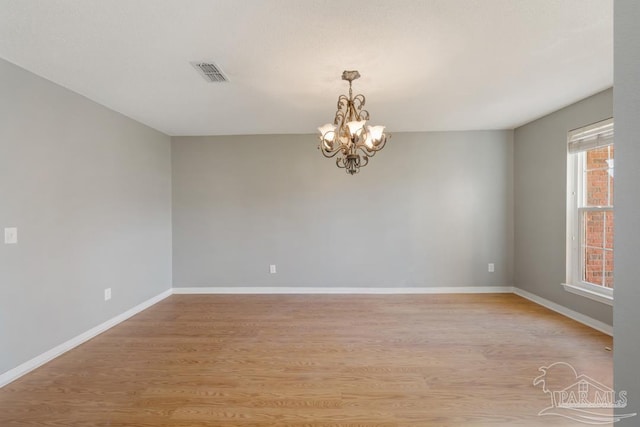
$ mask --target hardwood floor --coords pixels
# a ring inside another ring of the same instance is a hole
[[[550,405],[550,397],[532,383],[541,366],[561,361],[572,364],[577,371],[612,386],[612,354],[604,349],[612,344],[612,338],[511,294],[468,295],[174,295],[0,390],[0,426],[344,426],[584,426],[559,416],[537,416],[539,411]]]

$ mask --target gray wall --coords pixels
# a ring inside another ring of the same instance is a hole
[[[514,285],[541,297],[606,323],[612,324],[612,307],[565,291],[561,284],[566,281],[566,192],[567,170],[567,131],[593,123],[613,116],[613,90],[609,89],[516,129],[514,139],[514,204],[515,236]],[[618,156],[616,152],[616,169]]]
[[[19,241],[17,245],[0,244],[0,374],[170,288],[171,284],[171,207],[170,138],[0,59],[0,227],[17,226]],[[113,297],[108,303],[103,300],[103,289],[112,287]]]
[[[640,3],[636,0],[616,0],[614,6],[614,53],[615,57],[614,64],[614,103],[616,142],[616,171],[615,206],[616,210],[615,247],[614,356],[614,382],[616,391],[627,390],[629,400],[629,408],[618,409],[618,413],[640,412],[640,235],[640,82],[640,25]],[[640,414],[626,421],[621,422],[615,426],[640,426]]]
[[[315,135],[290,135],[215,137],[173,137],[172,142],[173,182],[173,220],[174,286],[359,286],[382,287],[407,286],[512,286],[512,131],[478,131],[469,132],[399,133],[394,135],[386,147],[358,175],[350,176],[318,152]],[[269,275],[269,264],[277,264],[278,274]],[[495,263],[496,273],[487,273],[488,262]]]

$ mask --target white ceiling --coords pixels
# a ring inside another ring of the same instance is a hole
[[[354,93],[364,93],[373,124],[385,124],[390,132],[513,128],[613,85],[613,0],[119,0],[0,0],[0,57],[85,96],[112,109],[170,135],[313,133],[319,124],[332,121],[338,95],[347,92],[347,84],[339,78],[344,69],[358,69],[363,77],[354,82]],[[189,63],[208,59],[218,64],[231,81],[224,84],[207,83]]]

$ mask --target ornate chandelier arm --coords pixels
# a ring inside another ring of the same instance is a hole
[[[337,103],[337,110],[341,110],[346,109],[349,104],[349,98],[345,95],[343,94],[339,96]]]
[[[356,154],[351,153],[346,155],[345,157],[338,157],[336,160],[336,166],[339,168],[345,169],[347,173],[351,175],[359,173],[361,167],[368,165],[368,160],[367,156],[363,156]]]
[[[361,156],[361,160],[363,160],[363,163],[360,164],[360,167],[363,167],[367,165],[369,161],[369,157],[371,156]]]
[[[360,94],[359,94],[352,98],[352,105],[358,117],[360,117],[362,113],[366,113],[367,118],[362,118],[359,120],[368,120],[368,116],[369,116],[368,112],[366,110],[362,110],[365,104],[365,99],[364,95]]]
[[[372,157],[376,154],[378,150],[375,150],[369,151],[368,147],[363,145],[364,146],[359,146],[357,147],[362,153],[365,157]]]
[[[334,120],[334,124],[338,126],[340,129],[343,125],[347,121],[348,117],[350,101],[345,95],[341,95],[338,99],[337,105],[337,109]]]
[[[369,112],[366,110],[359,110],[357,114],[357,119],[360,121],[366,121],[370,120]]]
[[[332,158],[336,156],[342,149],[343,147],[339,145],[334,149],[332,150],[328,150],[324,148],[322,143],[318,145],[318,149],[322,152],[323,156],[327,158]]]
[[[387,142],[387,140],[392,136],[390,135],[384,135],[381,141],[378,145],[373,148],[376,152],[382,150],[385,146]]]

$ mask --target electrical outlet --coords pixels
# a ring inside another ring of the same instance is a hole
[[[17,228],[15,227],[7,227],[9,228],[4,228],[4,243],[7,244],[17,244]]]
[[[489,263],[488,266],[488,272],[495,272],[495,267],[494,263]]]
[[[104,291],[104,300],[107,301],[111,299],[111,288],[106,288]]]
[[[271,274],[275,274],[276,272],[276,265],[272,264],[271,266],[270,264],[270,272]]]

